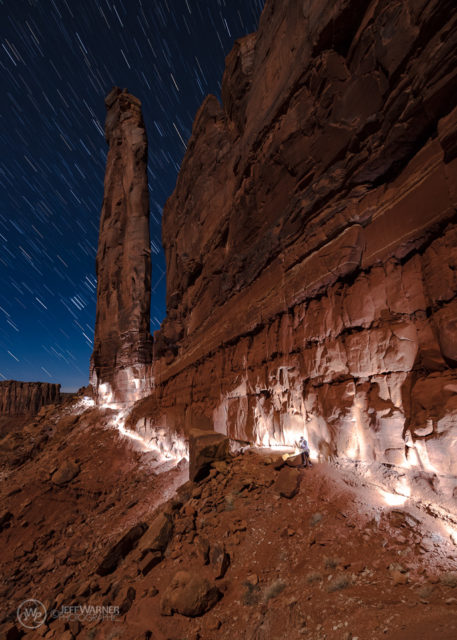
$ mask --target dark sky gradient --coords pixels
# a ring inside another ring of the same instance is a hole
[[[173,189],[195,114],[206,93],[219,95],[225,57],[237,38],[255,30],[264,0],[43,0],[0,0],[0,72],[2,91],[0,127],[0,379],[37,380],[59,382],[68,390],[87,384],[95,315],[95,261],[106,152],[103,130],[105,113],[104,97],[113,85],[127,88],[142,100],[149,141],[149,175],[151,210],[152,285],[151,332],[158,328],[165,312],[165,270],[161,244],[161,210]]]

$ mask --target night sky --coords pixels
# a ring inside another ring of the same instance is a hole
[[[158,329],[165,313],[165,267],[161,244],[161,211],[173,189],[196,111],[207,93],[219,94],[225,58],[236,38],[256,30],[264,0],[43,0],[0,0],[0,71],[2,87],[2,105],[0,115],[0,379],[60,382],[67,391],[87,384],[95,318],[96,289],[95,262],[107,146],[103,134],[105,113],[104,98],[114,84],[126,88],[141,99],[149,140],[149,178],[151,215],[152,281],[151,331]]]

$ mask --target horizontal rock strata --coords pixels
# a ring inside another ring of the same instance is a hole
[[[457,8],[450,2],[346,0],[302,3],[267,0],[258,31],[237,42],[226,61],[221,102],[209,95],[198,112],[175,189],[164,210],[163,235],[167,264],[167,317],[155,339],[155,393],[146,406],[159,425],[214,429],[234,438],[268,444],[294,441],[301,433],[308,437],[312,455],[388,465],[440,478],[447,493],[452,492],[457,474],[457,61]]]

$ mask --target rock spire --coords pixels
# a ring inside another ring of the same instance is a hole
[[[152,356],[152,341],[150,332],[151,261],[150,256],[149,207],[147,175],[147,137],[141,109],[141,102],[127,91],[114,87],[105,99],[106,111],[105,135],[109,146],[107,158],[96,267],[98,281],[96,322],[93,354],[91,358],[91,383],[96,390],[99,401],[128,402],[138,398],[150,385],[145,381]]]

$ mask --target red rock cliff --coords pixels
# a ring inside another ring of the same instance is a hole
[[[313,453],[354,461],[375,461],[449,478],[451,492],[457,473],[457,9],[454,2],[411,0],[290,2],[267,0],[257,33],[238,41],[226,61],[221,103],[209,95],[198,112],[174,193],[168,200],[163,216],[163,236],[167,265],[167,317],[155,340],[155,394],[143,409],[171,428],[211,427],[239,438],[266,443],[292,442],[301,433],[308,435]]]
[[[27,415],[36,415],[44,405],[56,403],[60,401],[60,384],[56,384],[37,382],[0,381],[0,415],[14,416]]]
[[[106,139],[109,145],[104,186],[104,198],[101,216],[97,264],[98,290],[94,349],[91,360],[91,383],[97,390],[100,399],[121,402],[137,398],[144,390],[144,382],[134,382],[144,380],[152,357],[152,340],[150,334],[150,301],[151,275],[148,186],[147,179],[147,139],[139,99],[115,87],[105,100],[107,112],[105,128]]]

